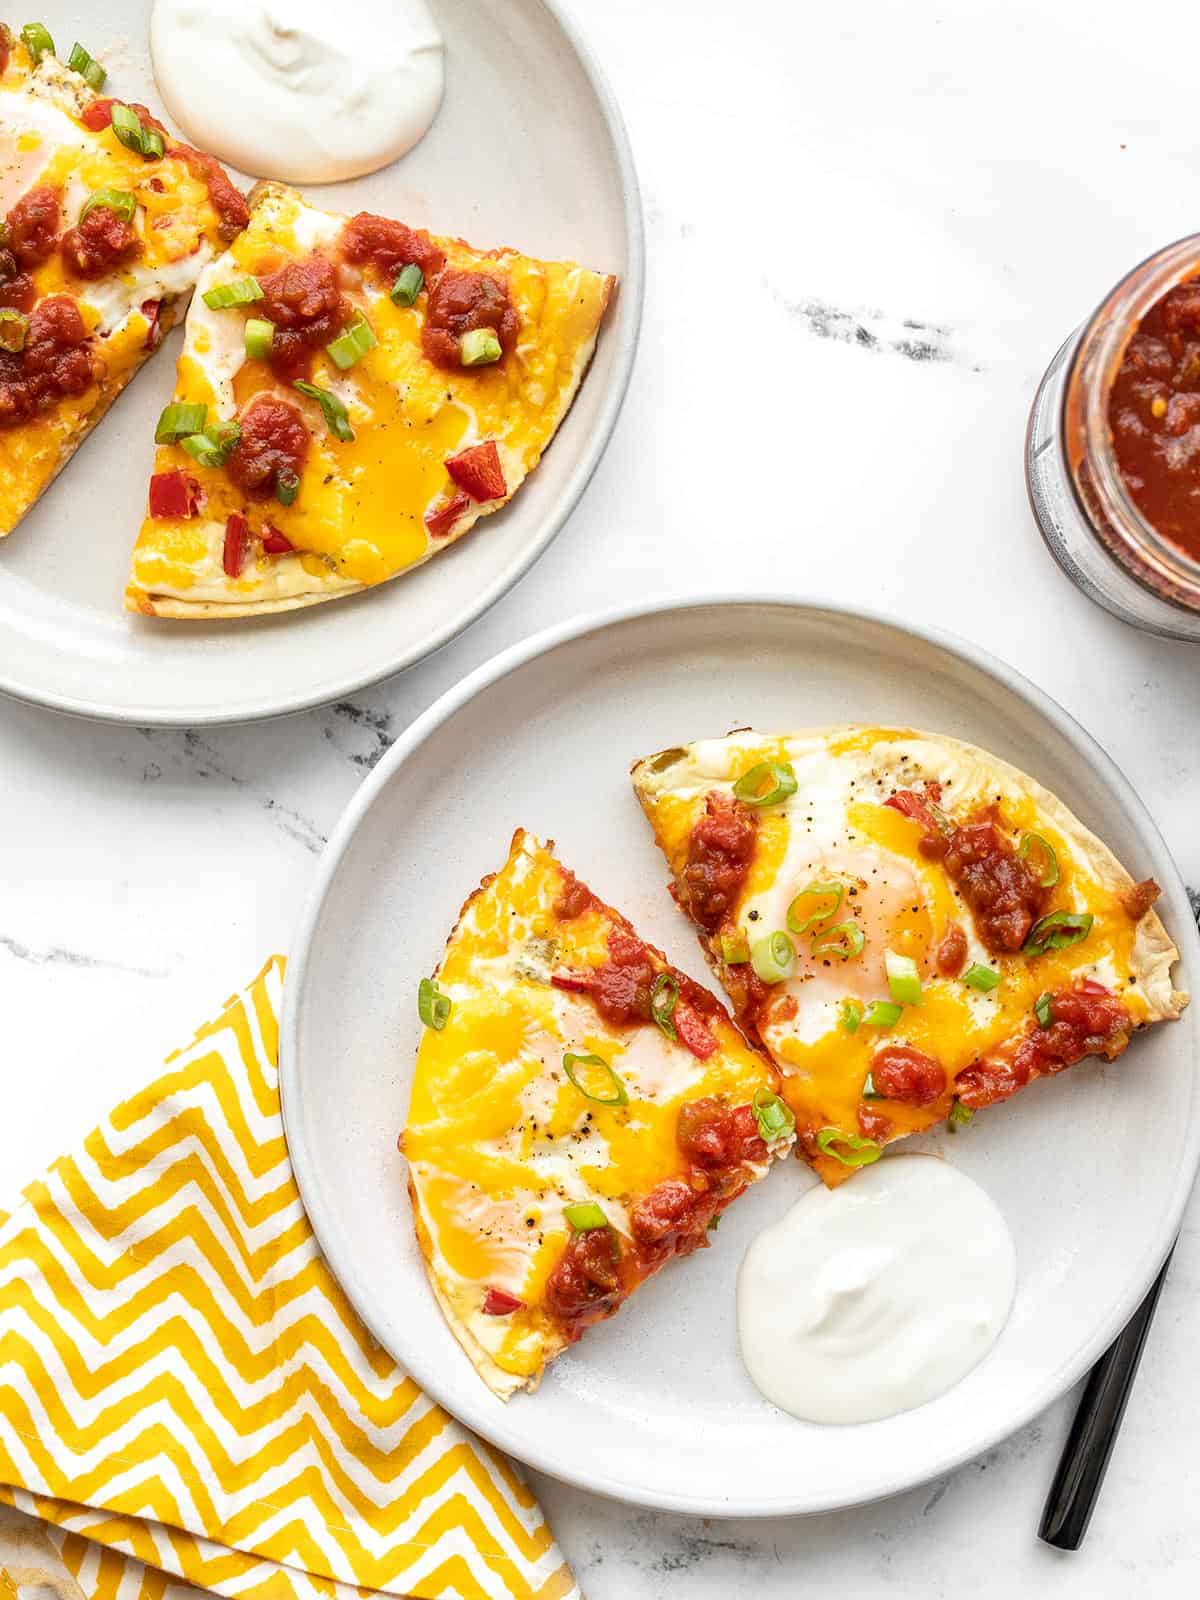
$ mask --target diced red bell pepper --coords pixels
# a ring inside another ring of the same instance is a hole
[[[506,1316],[524,1308],[525,1302],[498,1288],[489,1288],[485,1297],[482,1309],[484,1314],[491,1316]]]
[[[240,576],[245,560],[248,538],[248,522],[242,514],[234,513],[227,518],[223,552],[223,569],[228,577],[235,579]]]
[[[115,102],[111,97],[94,99],[84,109],[80,117],[82,124],[91,131],[101,131],[110,126],[112,118],[112,107]]]
[[[424,521],[432,538],[446,537],[461,514],[468,509],[471,503],[467,494],[460,491],[439,508],[426,514]]]
[[[196,480],[177,468],[166,472],[152,475],[149,487],[149,512],[152,517],[166,517],[189,518],[195,515],[200,499],[200,486]]]
[[[508,492],[495,441],[490,440],[482,444],[471,447],[446,460],[445,465],[450,478],[475,501],[480,502],[502,497]]]
[[[262,547],[265,553],[275,555],[291,552],[296,548],[288,538],[271,524],[265,524],[261,539]]]
[[[718,1042],[695,1011],[682,1000],[676,1006],[672,1018],[679,1038],[692,1054],[702,1060],[708,1059],[718,1048]]]
[[[161,342],[163,334],[159,324],[159,316],[161,305],[160,300],[148,300],[143,302],[140,308],[148,323],[148,327],[143,347],[148,350],[154,350]]]

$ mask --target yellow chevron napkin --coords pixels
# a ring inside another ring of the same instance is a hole
[[[432,1600],[563,1600],[579,1593],[536,1503],[511,1464],[439,1410],[371,1339],[320,1256],[296,1189],[283,1135],[277,1081],[277,1012],[284,964],[277,959],[146,1088],[116,1109],[75,1154],[60,1159],[0,1223],[0,1500],[40,1517],[84,1594],[107,1600],[168,1600],[176,1578],[239,1600],[343,1600],[378,1593]]]

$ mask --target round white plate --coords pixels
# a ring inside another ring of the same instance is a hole
[[[744,724],[772,730],[849,720],[910,724],[975,740],[1045,781],[1114,847],[1136,877],[1153,874],[1164,887],[1163,914],[1195,977],[1198,940],[1183,888],[1158,832],[1119,771],[1067,714],[1016,674],[964,643],[860,613],[745,599],[627,613],[559,628],[502,654],[451,691],[409,729],[360,790],[332,839],[294,952],[286,988],[282,1048],[283,1105],[289,1146],[306,1208],[330,1263],[371,1330],[426,1390],[478,1432],[532,1465],[587,1488],[653,1506],[721,1516],[814,1512],[894,1493],[957,1465],[1018,1428],[1079,1378],[1132,1313],[1173,1241],[1200,1151],[1196,1074],[1200,1006],[1140,1039],[1117,1064],[1085,1064],[981,1115],[964,1135],[910,1140],[909,1148],[934,1150],[983,1184],[1015,1234],[1020,1284],[1010,1322],[987,1360],[942,1399],[888,1421],[849,1427],[805,1425],[760,1398],[740,1367],[735,1344],[735,1276],[747,1241],[816,1180],[796,1162],[774,1172],[729,1212],[711,1250],[669,1268],[550,1369],[539,1391],[502,1404],[485,1389],[442,1321],[415,1245],[396,1136],[404,1120],[417,1035],[416,981],[435,966],[462,901],[483,874],[500,866],[517,824],[557,840],[563,860],[685,968],[706,978],[694,934],[665,891],[666,870],[630,789],[627,769],[636,756]]]
[[[181,331],[150,361],[33,511],[0,548],[0,691],[65,712],[141,725],[198,725],[251,720],[322,704],[413,664],[473,622],[517,580],[551,541],[584,490],[614,426],[632,366],[640,319],[643,273],[641,212],[632,160],[617,106],[585,46],[548,0],[431,0],[447,45],[447,95],[431,132],[405,159],[368,179],[305,190],[317,204],[350,212],[366,207],[487,246],[505,243],[546,258],[571,258],[619,276],[619,287],[577,400],[537,470],[510,505],[421,569],[358,596],[263,620],[197,624],[143,620],[121,609],[129,556],[144,510],[156,418],[172,392]],[[102,10],[48,0],[38,11],[64,55],[77,38],[104,57],[110,69],[109,91],[156,106],[147,47],[149,0],[114,0]]]

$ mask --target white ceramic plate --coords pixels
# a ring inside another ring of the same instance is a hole
[[[431,132],[407,158],[369,179],[307,190],[319,204],[349,211],[367,207],[486,245],[507,243],[548,258],[568,257],[619,276],[620,286],[577,401],[537,470],[510,506],[421,569],[359,596],[259,621],[198,624],[146,621],[121,609],[129,554],[144,511],[156,419],[172,390],[181,330],[145,368],[24,523],[0,547],[0,690],[55,709],[142,725],[196,725],[250,720],[324,703],[415,663],[477,618],[523,574],[559,530],[592,474],[617,418],[637,341],[642,295],[642,226],[635,174],[618,110],[588,51],[548,0],[432,0],[447,46],[447,95]],[[37,9],[64,54],[76,38],[106,57],[113,93],[156,106],[147,47],[149,0],[114,0],[102,10],[50,0]]]
[[[801,1424],[760,1398],[741,1369],[735,1346],[735,1276],[746,1243],[815,1180],[798,1163],[777,1171],[730,1210],[711,1250],[669,1268],[552,1367],[538,1392],[503,1405],[483,1387],[441,1319],[415,1246],[396,1135],[404,1120],[417,1035],[416,980],[433,968],[462,901],[481,876],[501,865],[516,824],[557,839],[563,859],[680,964],[706,978],[694,936],[665,891],[666,871],[627,782],[632,759],[658,749],[748,723],[767,730],[850,720],[911,724],[975,740],[1044,780],[1115,848],[1137,878],[1153,874],[1164,887],[1163,914],[1195,978],[1198,940],[1179,877],[1156,829],[1122,775],[1069,716],[1017,675],[964,643],[858,613],[767,601],[724,601],[618,615],[554,630],[505,653],[464,681],[411,727],[360,790],[332,840],[289,968],[283,1030],[283,1104],[289,1145],[306,1207],[330,1263],[374,1334],[433,1396],[480,1433],[527,1462],[582,1486],[648,1505],[724,1516],[814,1512],[894,1493],[957,1465],[1018,1428],[1080,1377],[1134,1310],[1171,1244],[1196,1170],[1200,1136],[1196,1083],[1200,1006],[1138,1041],[1118,1064],[1081,1066],[981,1115],[965,1135],[909,1142],[947,1157],[982,1184],[1007,1217],[1016,1241],[1020,1281],[1011,1320],[991,1355],[955,1389],[919,1411],[852,1428]]]

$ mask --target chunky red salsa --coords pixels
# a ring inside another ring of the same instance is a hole
[[[251,498],[265,499],[276,493],[282,476],[285,482],[298,481],[310,446],[309,433],[297,408],[289,402],[272,395],[259,395],[242,415],[240,439],[227,461],[228,476]]]
[[[0,349],[0,429],[19,424],[56,403],[61,397],[81,395],[93,384],[100,369],[93,353],[92,343],[75,301],[65,296],[50,296],[30,313],[24,348],[19,353]]]
[[[1049,997],[1048,1026],[1032,1020],[1017,1038],[959,1074],[954,1088],[958,1098],[973,1110],[1007,1098],[1037,1077],[1055,1074],[1089,1056],[1103,1056],[1111,1061],[1127,1046],[1134,1024],[1123,1001],[1099,984],[1086,979]]]
[[[608,959],[597,967],[556,971],[551,977],[552,985],[562,990],[589,994],[603,1020],[614,1028],[654,1022],[656,1008],[655,992],[661,978],[667,985],[656,1005],[675,1037],[698,1059],[706,1059],[718,1050],[718,1042],[704,1020],[720,1014],[721,1008],[712,996],[683,972],[664,964],[664,958],[623,923],[617,923],[606,934]],[[571,920],[601,906],[588,888],[571,873],[566,871],[555,910],[560,920]],[[671,1002],[663,1012],[663,1002],[669,998]]]
[[[286,380],[308,379],[316,350],[330,342],[352,317],[352,307],[341,293],[334,264],[325,256],[317,253],[287,263],[276,271],[259,279],[264,298],[255,307],[256,314],[274,323],[276,331],[271,345],[270,362],[275,371]]]
[[[1050,889],[1042,884],[1034,867],[1018,853],[1000,825],[998,814],[994,808],[981,812],[962,824],[956,824],[939,809],[940,788],[929,784],[925,796],[905,789],[884,802],[926,828],[920,845],[924,854],[941,858],[948,877],[954,882],[973,915],[977,933],[992,954],[1010,954],[1019,951],[1050,901]],[[938,969],[946,976],[956,976],[966,956],[966,937],[953,924],[937,954]]]
[[[573,1343],[587,1327],[612,1315],[635,1288],[669,1260],[707,1246],[709,1229],[715,1217],[747,1186],[750,1176],[746,1166],[767,1160],[767,1148],[759,1135],[751,1106],[730,1107],[715,1097],[704,1097],[681,1106],[675,1139],[689,1166],[685,1177],[666,1180],[630,1208],[630,1239],[624,1240],[610,1227],[591,1228],[573,1233],[546,1281],[544,1306]]]
[[[1147,313],[1127,346],[1109,396],[1108,416],[1115,455],[1126,487],[1142,514],[1160,535],[1193,557],[1200,558],[1200,281],[1200,277],[1171,288]]]
[[[737,799],[713,791],[707,796],[704,814],[696,822],[689,837],[688,856],[676,892],[676,897],[697,923],[710,931],[715,931],[735,910],[737,899],[750,867],[756,839],[757,820],[753,812]]]

